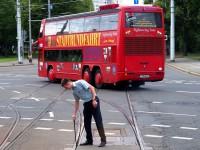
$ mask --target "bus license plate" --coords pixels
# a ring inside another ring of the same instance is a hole
[[[140,75],[140,78],[145,79],[150,77],[150,75]]]

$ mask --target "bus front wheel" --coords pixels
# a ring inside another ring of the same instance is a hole
[[[103,87],[103,80],[102,75],[100,70],[99,69],[95,72],[94,83],[95,87],[99,89]]]
[[[56,81],[55,74],[53,68],[51,68],[50,70],[49,68],[48,74],[48,78],[50,82],[55,82]]]
[[[91,74],[89,68],[86,68],[83,72],[83,79],[89,83],[90,83],[91,79]]]

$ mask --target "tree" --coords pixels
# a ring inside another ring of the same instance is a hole
[[[198,0],[175,0],[175,19],[176,17],[175,24],[175,28],[176,34],[175,32],[176,42],[176,51],[182,52],[185,55],[192,52],[200,52],[200,5],[200,1]],[[165,0],[159,0],[155,3],[160,6],[166,8],[165,23],[166,21],[166,28],[169,34],[170,24],[170,9],[169,5],[170,5],[169,1]],[[162,4],[166,3],[165,4],[165,5]]]
[[[14,0],[1,0],[0,3],[0,52],[0,56],[9,54],[10,50],[11,48],[12,50],[13,45],[17,46],[16,35],[17,32],[16,27],[16,1]],[[66,14],[71,14],[89,11],[93,10],[93,5],[92,0],[51,0],[51,5],[52,3],[53,8],[51,11],[53,17],[58,16],[60,16]],[[47,6],[47,0],[31,0],[31,5],[32,15],[31,13],[32,20],[36,20],[37,21],[32,21],[32,37],[35,41],[36,40],[39,32],[40,24],[40,20],[47,18],[48,14]],[[21,1],[22,23],[22,27],[28,34],[28,19],[29,21],[28,14],[28,0],[19,0]],[[26,40],[27,42],[28,38],[28,36]]]
[[[8,51],[11,50],[12,45],[15,45],[16,41],[16,21],[15,17],[16,13],[15,12],[15,2],[12,0],[1,0],[0,5],[1,5],[0,10],[0,55],[7,55],[12,51]]]
[[[54,17],[65,15],[73,14],[78,13],[90,11],[94,10],[93,9],[93,5],[92,0],[51,0],[52,9],[51,10],[51,16]],[[37,21],[32,21],[32,36],[34,40],[36,40],[39,32],[40,24],[41,22],[37,20],[41,20],[48,17],[48,9],[47,0],[32,0],[31,3],[32,15],[31,13],[32,20],[36,20]],[[28,31],[28,4],[27,0],[23,0],[23,25],[25,30]]]

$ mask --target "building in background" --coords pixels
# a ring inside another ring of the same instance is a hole
[[[138,1],[139,5],[143,5],[144,4],[144,0],[93,0],[94,6],[94,10],[98,10],[99,6],[107,4],[117,3],[121,5],[134,5],[134,1]]]

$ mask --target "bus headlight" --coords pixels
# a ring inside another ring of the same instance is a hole
[[[161,71],[164,69],[161,67],[159,67],[158,70]]]

